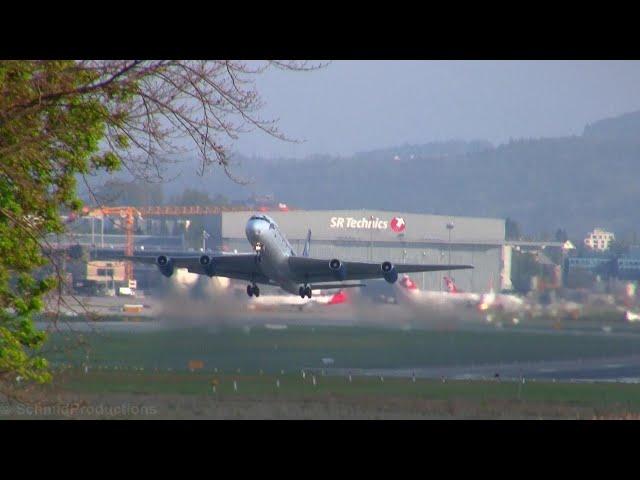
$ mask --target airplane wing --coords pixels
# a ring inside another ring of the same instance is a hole
[[[191,273],[206,275],[217,276],[266,284],[273,283],[265,276],[259,272],[255,253],[236,254],[208,255],[209,262],[201,264],[202,254],[196,255],[182,255],[170,256],[142,255],[138,254],[131,256],[123,256],[123,259],[134,261],[140,263],[152,264],[158,266],[162,273],[168,272],[173,272],[174,269],[185,268]],[[164,265],[159,264],[167,261]],[[160,257],[164,257],[163,261]]]
[[[404,264],[392,265],[388,262],[380,263],[354,262],[300,257],[292,257],[288,259],[290,270],[294,273],[295,281],[312,283],[336,281],[357,280],[384,278],[389,275],[393,276],[392,272],[383,270],[383,265],[387,264],[387,268],[398,273],[443,271],[474,268],[470,265],[452,265]]]

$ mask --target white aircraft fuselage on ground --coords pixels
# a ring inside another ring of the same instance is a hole
[[[404,275],[398,282],[398,292],[402,300],[407,300],[410,304],[442,308],[447,307],[457,307],[461,306],[468,307],[474,307],[480,299],[481,295],[476,293],[462,292],[450,289],[444,292],[438,291],[420,290],[408,275]]]

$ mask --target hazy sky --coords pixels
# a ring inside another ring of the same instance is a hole
[[[302,144],[283,143],[258,132],[244,136],[235,145],[235,150],[248,155],[273,156],[304,156],[316,153],[347,154],[393,145],[455,139],[485,139],[497,144],[513,138],[580,134],[586,123],[640,109],[640,61],[525,61],[336,61],[319,71],[304,73],[272,70],[257,80],[257,86],[267,104],[263,112],[265,117],[280,118],[280,128],[290,136],[307,141]]]

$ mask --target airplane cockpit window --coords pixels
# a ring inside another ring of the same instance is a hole
[[[276,223],[273,219],[266,215],[254,215],[250,217],[250,220],[262,220],[270,223],[270,227],[268,228],[273,229],[277,229],[278,227]]]

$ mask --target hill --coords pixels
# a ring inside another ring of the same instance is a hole
[[[369,208],[443,214],[499,217],[516,219],[527,233],[547,232],[550,237],[557,228],[563,228],[573,237],[579,238],[597,225],[621,234],[634,231],[640,222],[640,209],[636,207],[640,191],[640,141],[640,111],[587,125],[582,136],[515,140],[496,147],[485,141],[454,141],[402,146],[360,153],[346,157],[318,155],[300,159],[285,158],[273,159],[237,156],[232,170],[236,176],[249,181],[248,185],[239,185],[231,181],[219,169],[200,177],[195,174],[193,164],[185,164],[177,181],[165,185],[165,199],[188,186],[235,199],[244,199],[253,194],[272,194],[275,198],[300,208],[316,209]]]

